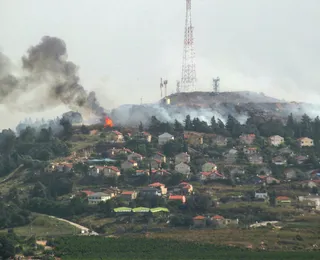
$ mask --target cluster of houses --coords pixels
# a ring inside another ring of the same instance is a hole
[[[164,184],[157,182],[150,184],[137,190],[121,190],[114,187],[101,189],[99,192],[95,192],[88,190],[83,190],[78,193],[80,195],[85,194],[88,200],[88,205],[96,205],[100,203],[117,197],[123,200],[128,202],[132,201],[136,199],[138,195],[141,196],[149,196],[147,197],[157,196],[165,198],[169,201],[176,201],[184,205],[187,201],[187,196],[193,194],[193,187],[190,183],[182,182],[178,185],[167,188]]]

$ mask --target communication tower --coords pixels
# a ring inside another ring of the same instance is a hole
[[[192,24],[191,7],[191,0],[186,0],[186,10],[185,25],[184,42],[183,59],[182,66],[181,89],[179,89],[183,92],[192,91],[194,91],[196,87],[196,70],[195,59],[194,42],[194,38],[193,34],[194,28]]]
[[[217,78],[213,78],[213,89],[215,93],[218,93],[220,90],[220,79],[218,76]]]

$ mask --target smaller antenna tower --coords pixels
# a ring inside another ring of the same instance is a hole
[[[218,76],[217,78],[213,78],[213,89],[215,93],[219,93],[220,89],[220,79]]]
[[[140,105],[144,104],[143,103],[143,98],[141,96],[140,101]]]
[[[164,86],[164,91],[165,89],[164,94],[166,98],[167,96],[167,88],[168,80],[164,80],[163,82]]]
[[[180,82],[181,81],[177,80],[176,87],[176,92],[179,93],[180,93],[181,89],[180,88]]]
[[[160,87],[161,95],[161,99],[163,97],[162,92],[163,86],[164,88],[162,77],[160,80]]]

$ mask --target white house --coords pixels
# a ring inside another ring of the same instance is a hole
[[[88,204],[91,205],[96,205],[100,203],[101,202],[103,202],[111,199],[113,195],[101,192],[96,192],[98,193],[94,193],[88,196]]]
[[[266,192],[255,192],[255,198],[258,199],[267,199],[268,197],[268,193]]]
[[[175,166],[175,171],[176,171],[184,175],[190,175],[191,169],[190,171],[190,166],[182,162],[176,165]]]
[[[300,202],[306,201],[310,206],[314,206],[316,210],[320,210],[320,196],[308,195],[310,196],[299,196],[298,198]]]
[[[166,132],[167,133],[163,133],[163,134],[158,136],[158,144],[161,145],[162,145],[172,140],[174,140],[174,136]]]
[[[278,135],[273,135],[275,136],[270,136],[268,139],[269,144],[274,146],[278,146],[284,143],[284,138]]]
[[[190,155],[187,153],[181,153],[175,156],[175,164],[178,164],[182,162],[185,163],[189,163],[190,161]]]
[[[124,170],[133,168],[138,167],[138,165],[136,161],[130,160],[128,160],[126,161],[121,164],[121,169],[125,169]]]

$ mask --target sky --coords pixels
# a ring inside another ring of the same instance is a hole
[[[154,102],[160,99],[160,77],[168,79],[168,93],[174,92],[181,73],[185,15],[185,0],[96,0],[92,1],[84,0],[27,0],[0,0],[0,50],[8,56],[14,63],[18,63],[29,47],[39,43],[42,36],[46,35],[59,37],[66,42],[68,50],[68,58],[79,66],[79,75],[82,83],[86,89],[96,91],[100,103],[109,109],[122,104],[140,103],[141,97],[144,103]],[[318,88],[320,80],[320,35],[318,31],[320,24],[320,1],[316,0],[240,0],[192,0],[192,16],[194,28],[197,74],[197,91],[210,91],[213,77],[219,76],[221,80],[221,91],[250,90],[289,100],[318,102],[319,93]]]

